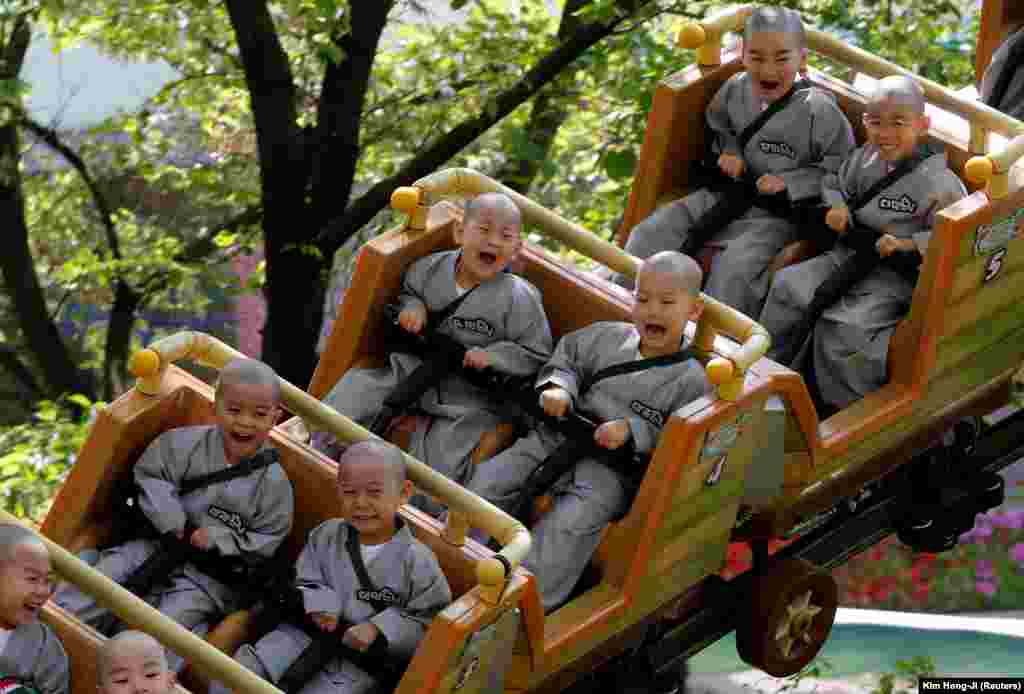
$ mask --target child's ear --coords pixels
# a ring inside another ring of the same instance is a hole
[[[457,219],[454,224],[453,229],[452,235],[454,240],[457,245],[461,246],[463,237],[464,225],[464,221],[461,219]]]

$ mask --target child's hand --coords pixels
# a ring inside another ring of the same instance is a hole
[[[491,366],[491,355],[483,349],[472,348],[467,350],[464,359],[463,365],[468,368],[472,368],[480,370]]]
[[[771,174],[764,174],[756,182],[757,188],[760,193],[768,195],[783,192],[786,188],[786,183],[781,177]]]
[[[540,403],[545,413],[553,417],[563,417],[571,409],[572,399],[568,391],[560,387],[555,386],[547,389],[542,392],[540,396]]]
[[[849,208],[842,206],[840,207],[833,207],[828,210],[825,217],[825,223],[838,234],[842,235],[846,233],[850,218]]]
[[[912,239],[900,239],[890,234],[885,234],[876,242],[876,249],[880,256],[884,258],[898,251],[910,252],[916,250],[916,245]]]
[[[185,531],[184,528],[174,531],[174,533],[178,540],[180,540],[184,541],[184,539]]]
[[[320,630],[328,633],[333,632],[337,628],[338,622],[338,617],[326,612],[313,612],[307,614]]]
[[[426,322],[427,318],[426,310],[420,306],[414,306],[403,309],[399,314],[398,321],[400,326],[406,331],[417,335],[422,329]]]
[[[369,648],[376,639],[380,632],[377,626],[370,622],[365,622],[351,627],[344,633],[342,639],[343,643],[353,649],[364,652]]]
[[[627,421],[623,419],[618,419],[601,424],[596,430],[594,437],[597,444],[607,449],[614,450],[622,446],[630,438],[630,429]]]
[[[731,153],[724,153],[720,155],[717,163],[721,171],[728,176],[735,179],[739,178],[742,174],[745,167],[745,163],[743,159]]]
[[[189,541],[191,545],[199,549],[207,550],[211,547],[211,542],[208,529],[204,527],[195,530],[192,534]]]

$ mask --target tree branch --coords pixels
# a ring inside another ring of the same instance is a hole
[[[114,258],[118,260],[122,259],[121,251],[111,208],[105,197],[99,189],[86,164],[79,154],[62,140],[54,129],[46,127],[35,121],[27,114],[23,112],[19,116],[19,124],[31,132],[45,144],[60,154],[79,174],[88,188],[100,215],[110,249]]]
[[[530,98],[591,47],[614,32],[624,21],[650,5],[655,0],[637,0],[631,3],[629,13],[605,22],[594,22],[586,25],[543,58],[515,85],[493,98],[480,115],[467,119],[440,137],[430,146],[409,162],[396,174],[379,182],[349,206],[345,213],[328,222],[313,241],[330,258],[350,236],[372,219],[374,215],[387,205],[391,194],[396,187],[407,185],[436,170],[525,101]]]
[[[28,368],[20,359],[17,350],[5,344],[0,344],[0,366],[10,373],[13,377],[35,396],[42,396],[43,392],[36,380]]]

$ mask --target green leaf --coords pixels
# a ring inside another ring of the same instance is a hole
[[[604,167],[608,176],[614,179],[623,179],[632,176],[634,170],[637,162],[636,154],[631,150],[610,151],[605,157],[604,162]]]
[[[87,409],[92,407],[93,403],[84,395],[77,393],[67,396],[68,401]]]
[[[324,43],[317,47],[318,53],[323,60],[338,65],[343,59],[343,53],[339,47],[333,43]]]

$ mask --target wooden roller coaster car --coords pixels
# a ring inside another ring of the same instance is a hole
[[[675,412],[666,425],[631,510],[607,530],[584,585],[566,605],[545,616],[531,575],[517,566],[529,544],[520,525],[417,463],[410,463],[413,482],[451,506],[447,527],[409,507],[402,514],[417,536],[434,549],[453,589],[454,602],[434,620],[397,692],[556,692],[570,688],[588,673],[641,642],[652,624],[688,624],[712,604],[730,603],[737,616],[738,647],[745,660],[775,675],[791,674],[811,660],[829,634],[837,601],[834,581],[812,563],[768,552],[768,542],[815,520],[901,468],[964,415],[990,411],[1006,402],[1011,377],[1024,361],[1024,314],[1014,302],[1024,291],[1024,239],[1015,234],[1024,193],[1005,190],[1006,173],[1022,148],[1017,139],[1004,151],[968,165],[969,144],[937,131],[955,169],[987,175],[987,188],[940,212],[910,311],[891,347],[891,382],[879,391],[821,423],[801,376],[761,357],[767,347],[763,327],[712,300],[693,333],[695,347],[718,391]],[[635,273],[638,261],[495,182],[465,169],[431,175],[393,196],[394,206],[410,214],[406,225],[371,240],[364,249],[308,395],[286,386],[286,405],[294,414],[349,441],[369,435],[317,402],[349,367],[379,358],[383,306],[395,298],[403,271],[418,257],[450,246],[459,210],[438,200],[500,189],[515,199],[528,223],[618,271]],[[71,550],[109,542],[111,491],[149,441],[169,428],[211,420],[212,390],[169,363],[184,356],[219,368],[234,352],[205,337],[187,333],[152,346],[138,387],[103,411],[43,526],[45,535]],[[739,68],[738,55],[721,57],[714,41],[742,17],[742,10],[718,16],[683,35],[704,41],[697,65],[669,77],[658,86],[624,231],[651,212],[661,199],[685,192],[690,161],[703,150],[703,110],[717,87]],[[616,288],[566,266],[537,247],[527,246],[519,271],[542,291],[555,338],[597,320],[624,319],[630,298]],[[310,528],[332,514],[333,467],[330,462],[280,429],[271,435],[296,490],[296,520],[287,547],[294,558]],[[968,116],[976,146],[986,128],[1013,138],[1024,125],[954,96],[936,85],[925,85],[931,104]],[[809,31],[810,48],[867,73],[892,74],[900,69]],[[750,541],[758,561],[745,575],[725,585],[719,578],[730,542]],[[812,71],[811,80],[833,92],[855,125],[865,100],[851,86]],[[490,551],[465,538],[466,525],[481,525],[505,544],[504,555],[516,569],[506,577]],[[209,641],[230,653],[245,636],[245,615],[234,615],[212,631]],[[681,646],[690,654],[723,633],[719,623]],[[201,676],[189,683],[201,692]]]

